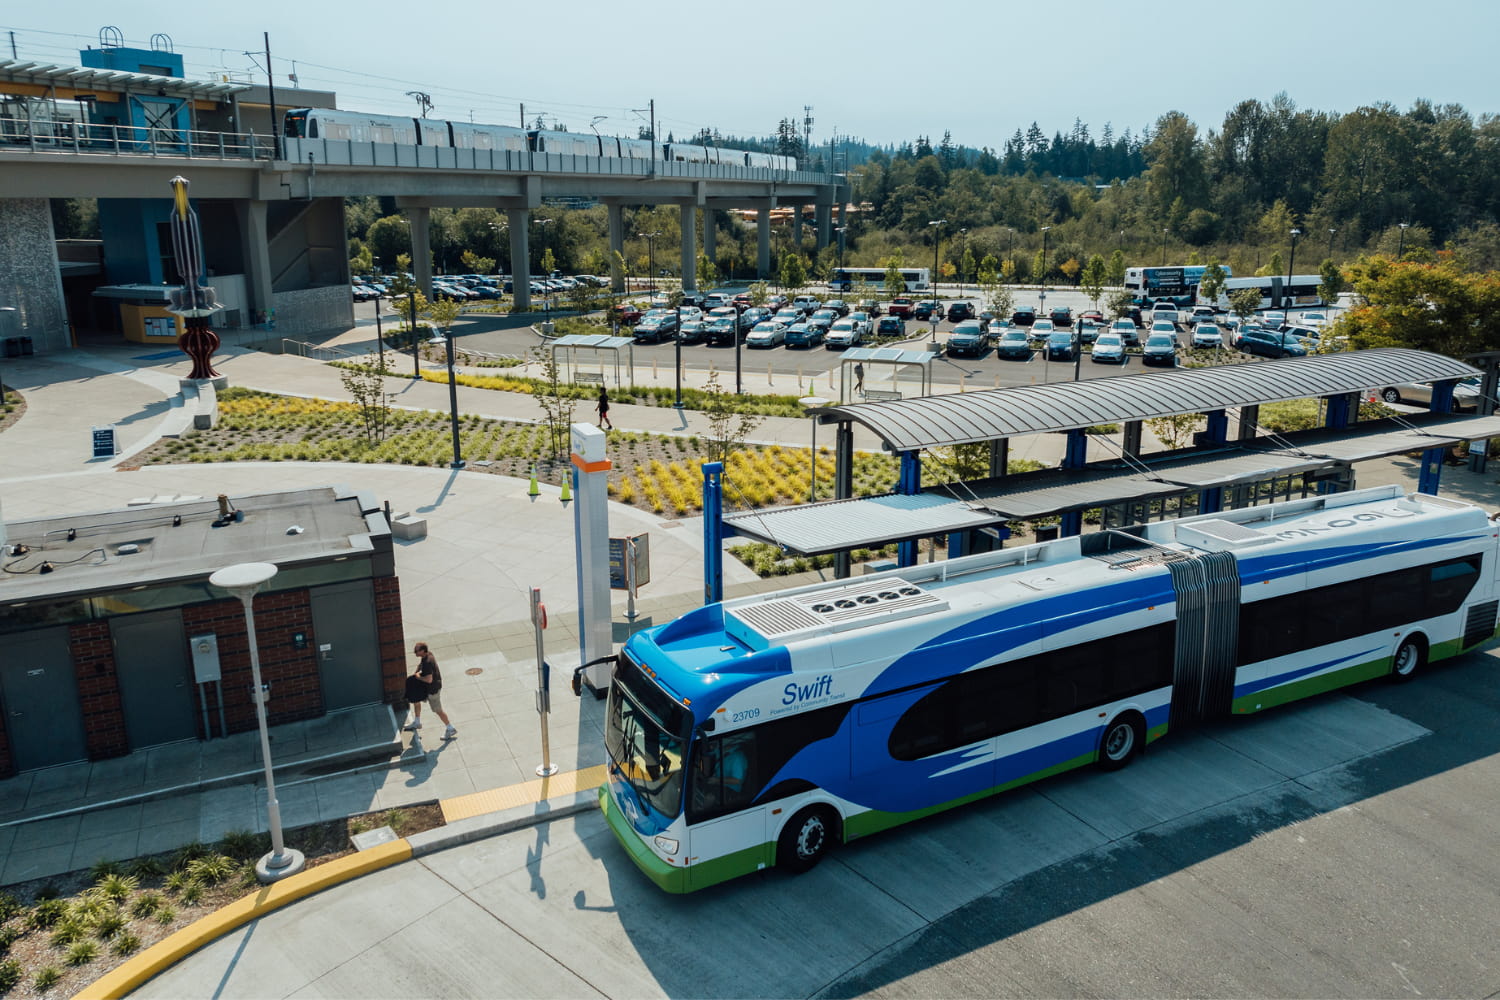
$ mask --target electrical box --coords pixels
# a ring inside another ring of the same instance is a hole
[[[216,634],[205,634],[191,637],[189,641],[195,680],[198,684],[217,682],[221,680],[221,668]]]

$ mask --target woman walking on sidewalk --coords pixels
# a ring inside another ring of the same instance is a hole
[[[403,728],[415,732],[422,728],[421,716],[423,700],[430,704],[432,709],[446,726],[444,739],[450,739],[456,736],[456,729],[443,709],[440,694],[442,683],[441,673],[436,659],[425,642],[417,642],[412,652],[419,657],[419,662],[412,676],[418,683],[425,685],[425,699],[411,701],[413,721]]]

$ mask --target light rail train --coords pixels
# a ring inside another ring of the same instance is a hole
[[[283,131],[287,138],[319,139],[571,155],[663,162],[689,162],[790,171],[797,169],[794,157],[683,142],[655,144],[651,141],[589,134],[396,116],[366,114],[361,112],[302,108],[286,112]]]

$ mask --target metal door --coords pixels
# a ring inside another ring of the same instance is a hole
[[[74,669],[65,627],[9,636],[0,641],[5,650],[0,667],[0,702],[13,758],[19,771],[86,760],[86,743]]]
[[[128,740],[131,750],[167,743],[198,738],[194,689],[186,639],[179,609],[114,618],[110,623]]]
[[[318,658],[325,711],[333,711],[382,701],[381,670],[372,581],[364,580],[318,588],[310,593],[316,652]]]

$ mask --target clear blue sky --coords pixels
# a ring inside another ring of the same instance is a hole
[[[1268,100],[1284,89],[1300,108],[1345,112],[1384,100],[1405,110],[1415,98],[1462,105],[1475,115],[1500,112],[1500,75],[1494,64],[1500,9],[1497,0],[1362,0],[1255,0],[1249,3],[1014,2],[1010,0],[725,3],[599,0],[330,4],[315,0],[196,4],[147,12],[144,5],[74,0],[38,8],[15,1],[0,28],[0,57],[10,57],[10,36],[21,59],[71,65],[104,25],[117,25],[128,44],[146,48],[153,33],[167,33],[194,78],[225,70],[265,78],[245,51],[258,52],[268,30],[278,85],[286,84],[294,64],[303,87],[336,91],[341,107],[383,113],[415,113],[406,91],[425,90],[435,101],[434,117],[506,123],[541,113],[582,131],[600,114],[600,132],[630,134],[642,119],[632,112],[654,97],[663,135],[710,126],[731,134],[769,135],[781,117],[801,119],[804,105],[812,105],[814,143],[826,143],[833,131],[883,144],[951,131],[957,143],[997,147],[1035,120],[1049,137],[1081,118],[1097,137],[1104,123],[1136,132],[1168,110],[1183,110],[1206,133],[1241,99]]]

